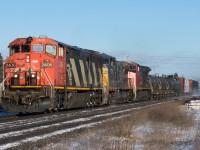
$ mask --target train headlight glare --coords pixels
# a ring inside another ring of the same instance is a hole
[[[31,74],[31,77],[34,78],[35,78],[35,74]]]
[[[14,78],[17,78],[18,76],[18,74],[14,74]]]
[[[30,61],[28,57],[26,60],[26,62],[29,62]]]
[[[26,62],[29,63],[30,61],[30,55],[26,55]]]

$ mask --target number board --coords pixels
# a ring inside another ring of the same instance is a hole
[[[6,63],[5,66],[7,68],[15,68],[16,66],[16,64],[14,63]]]

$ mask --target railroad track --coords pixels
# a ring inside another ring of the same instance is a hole
[[[18,117],[0,122],[0,149],[17,149],[24,144],[31,142],[35,142],[39,141],[56,136],[68,133],[102,124],[109,121],[121,118],[127,116],[135,110],[139,109],[143,107],[149,107],[153,105],[157,105],[163,103],[175,101],[172,99],[168,100],[156,101],[157,100],[151,101],[146,101],[137,103],[114,105],[108,107],[104,107],[91,109],[87,109],[67,111],[53,114],[46,114]]]

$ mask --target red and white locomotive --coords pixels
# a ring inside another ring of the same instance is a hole
[[[46,105],[50,108],[54,108],[54,103],[53,99],[55,96],[55,85],[60,86],[64,86],[66,83],[65,75],[66,77],[66,62],[66,51],[65,47],[61,45],[57,42],[53,40],[46,38],[35,38],[30,37],[26,38],[19,38],[15,40],[9,44],[10,55],[5,61],[5,87],[4,96],[2,100],[2,104],[5,110],[12,111],[39,111],[45,109]],[[47,95],[51,100],[47,99]]]

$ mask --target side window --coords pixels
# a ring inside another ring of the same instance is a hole
[[[63,57],[64,53],[64,48],[60,46],[59,45],[59,50],[58,55],[59,57]]]
[[[36,52],[43,52],[44,50],[44,49],[43,45],[33,45],[33,51]]]
[[[54,56],[56,55],[56,46],[52,45],[46,45],[46,52]]]

